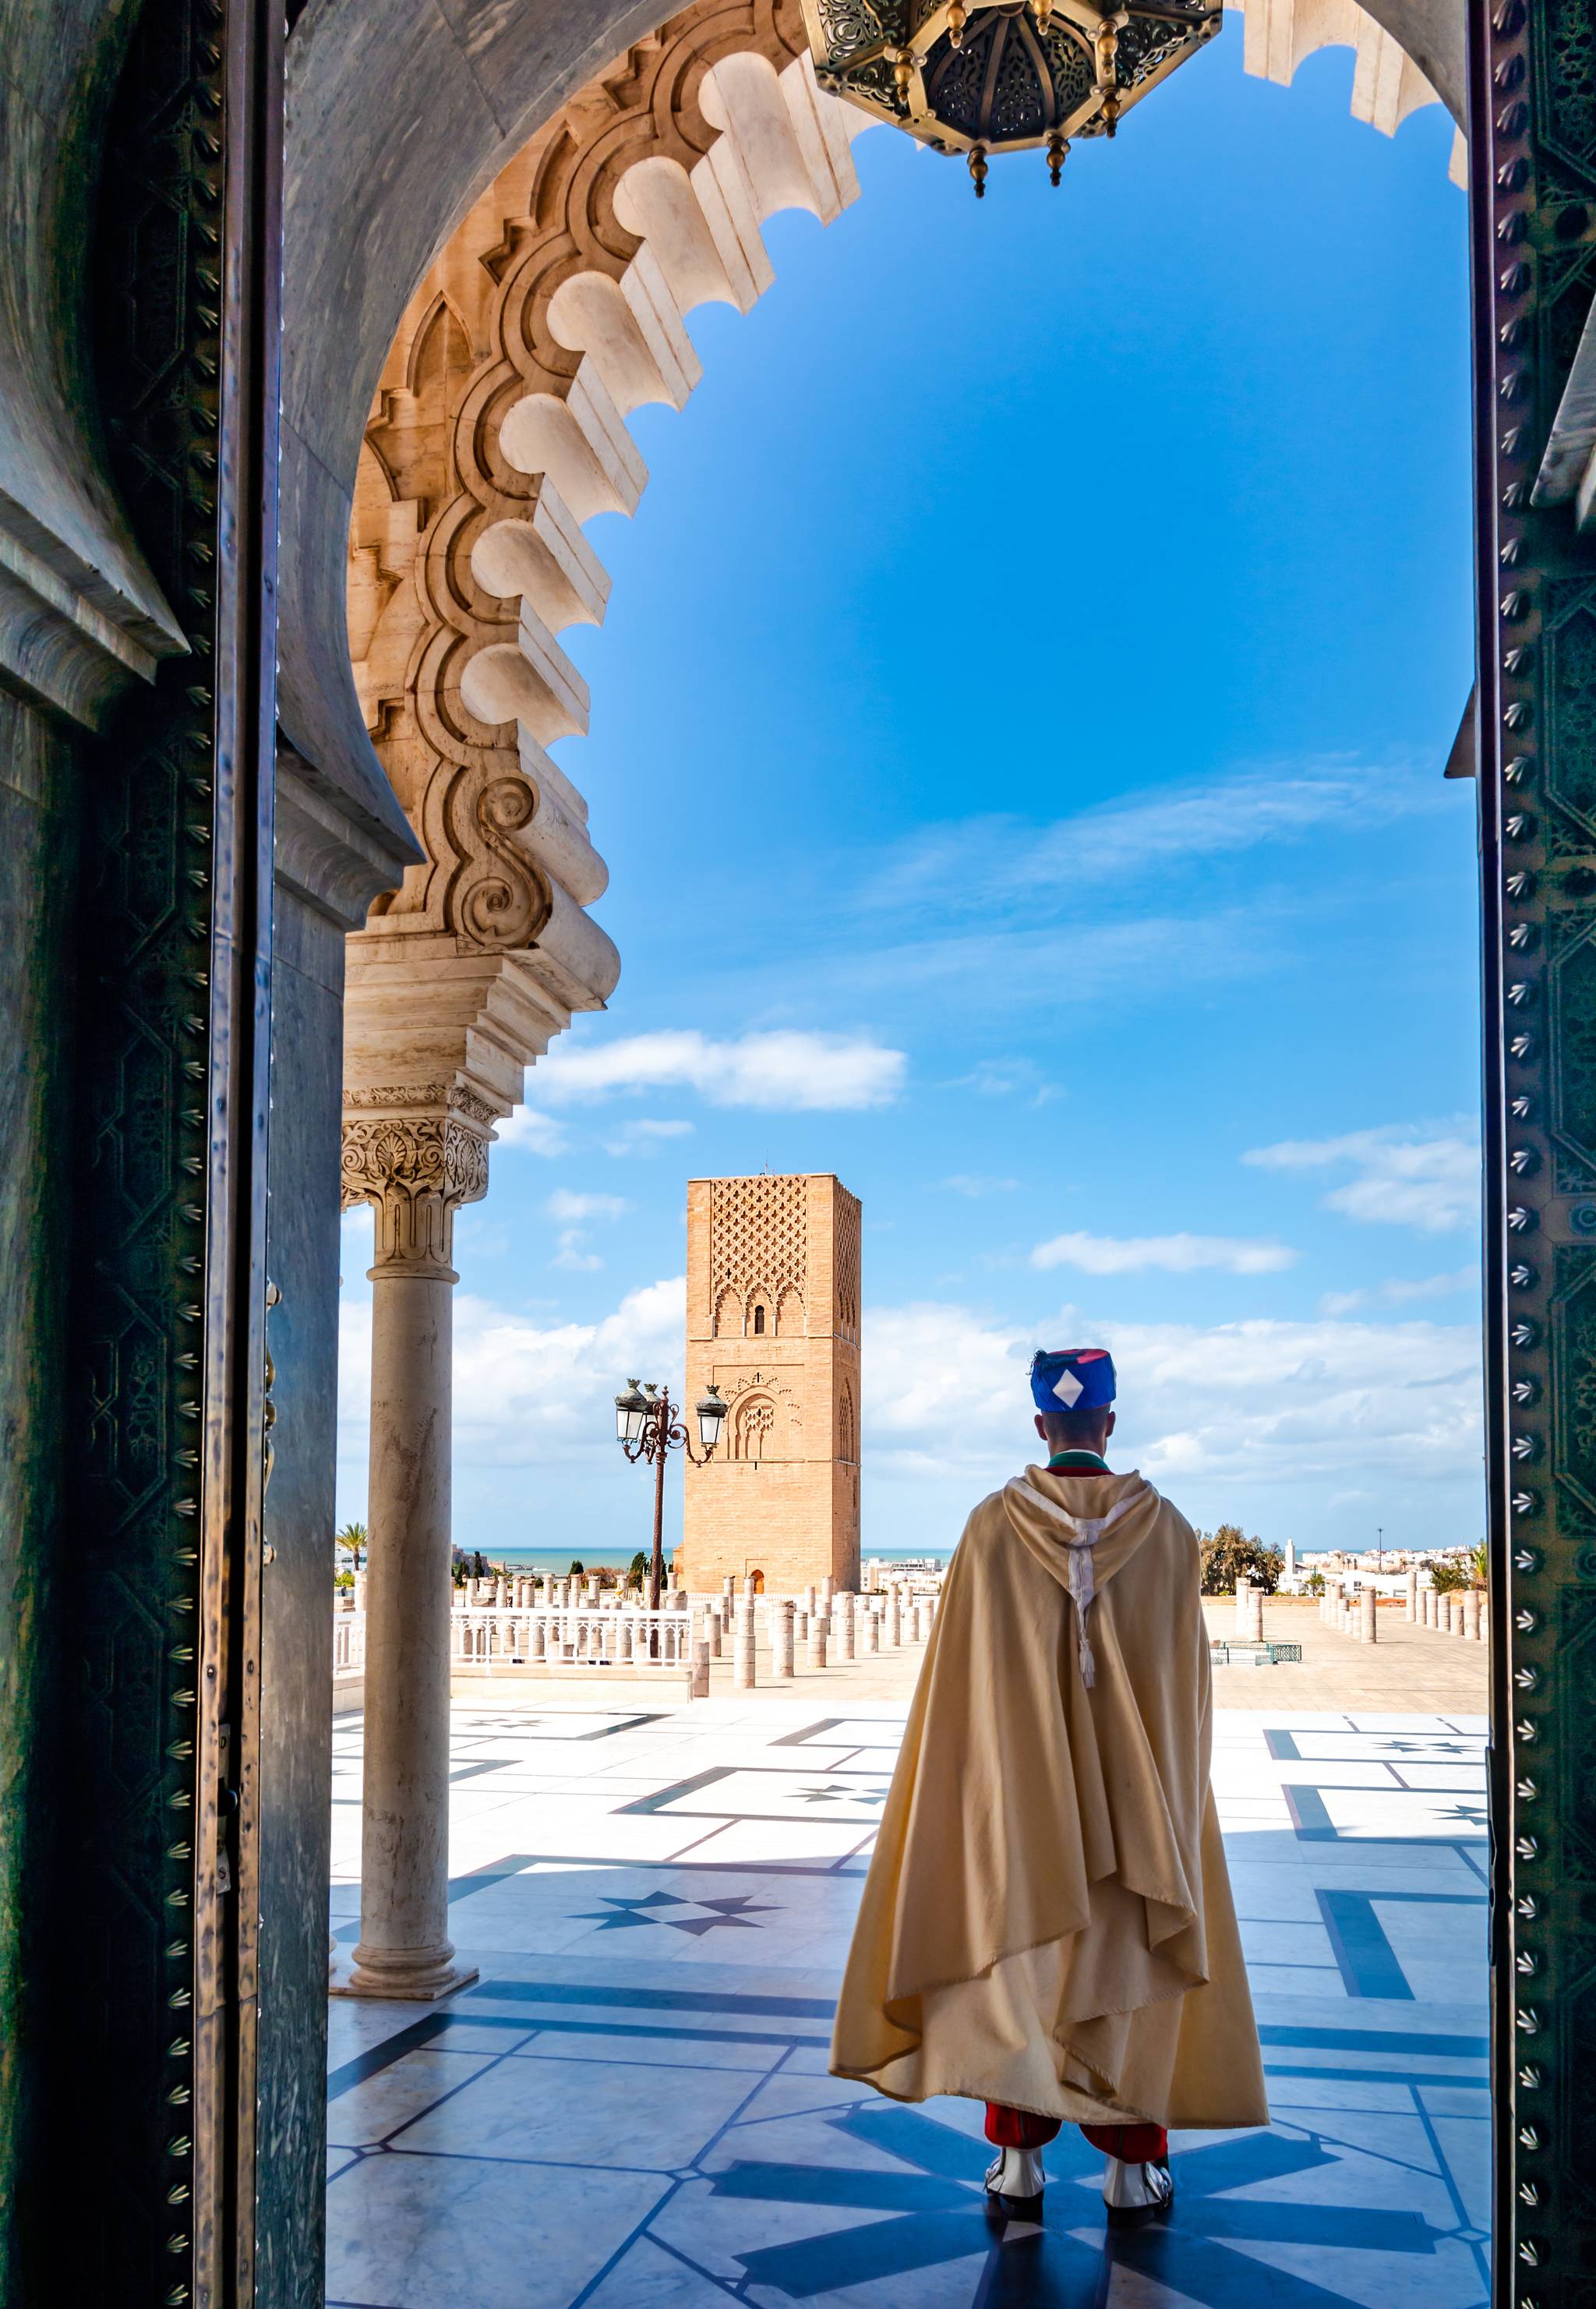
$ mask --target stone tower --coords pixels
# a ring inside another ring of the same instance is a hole
[[[771,1590],[789,1590],[831,1575],[840,1587],[857,1588],[859,1565],[859,1438],[861,1205],[833,1174],[693,1180],[687,1185],[686,1406],[713,1380],[729,1406],[721,1443],[708,1466],[686,1468],[683,1547],[677,1559],[678,1581],[694,1590],[714,1589],[726,1574],[758,1573]]]

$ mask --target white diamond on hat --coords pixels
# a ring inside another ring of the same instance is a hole
[[[1067,1367],[1054,1384],[1053,1391],[1067,1409],[1073,1409],[1084,1389],[1083,1382]]]

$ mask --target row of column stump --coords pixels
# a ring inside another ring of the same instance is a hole
[[[927,1640],[935,1621],[936,1597],[916,1595],[894,1582],[882,1593],[856,1594],[833,1588],[830,1580],[806,1588],[800,1596],[761,1598],[746,1585],[738,1597],[729,1578],[725,1581],[720,1608],[711,1610],[709,1639],[700,1639],[703,1693],[708,1695],[708,1658],[720,1656],[728,1625],[733,1635],[734,1688],[746,1690],[755,1686],[759,1615],[763,1610],[768,1632],[772,1677],[775,1682],[794,1679],[800,1646],[812,1670]],[[700,1660],[694,1661],[694,1687],[698,1691]]]
[[[1445,1592],[1420,1583],[1417,1567],[1409,1567],[1406,1572],[1404,1621],[1466,1640],[1488,1641],[1488,1603],[1485,1589],[1472,1587]],[[1367,1585],[1350,1593],[1340,1582],[1331,1582],[1319,1599],[1319,1617],[1324,1623],[1361,1641],[1374,1643],[1377,1639],[1376,1590]]]

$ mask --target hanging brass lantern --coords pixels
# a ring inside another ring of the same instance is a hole
[[[1219,7],[1160,0],[1104,10],[1085,0],[1006,0],[987,7],[964,0],[802,0],[819,84],[943,153],[966,155],[978,195],[983,194],[990,154],[1031,149],[1044,151],[1055,186],[1073,139],[1113,135],[1125,112],[1221,30]]]

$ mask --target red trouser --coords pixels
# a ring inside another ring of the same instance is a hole
[[[1128,2163],[1163,2163],[1168,2159],[1168,2135],[1164,2129],[1150,2123],[1113,2126],[1081,2125],[1083,2138],[1100,2152]],[[985,2136],[993,2146],[1027,2149],[1039,2149],[1057,2138],[1062,2122],[998,2104],[986,2104]]]

